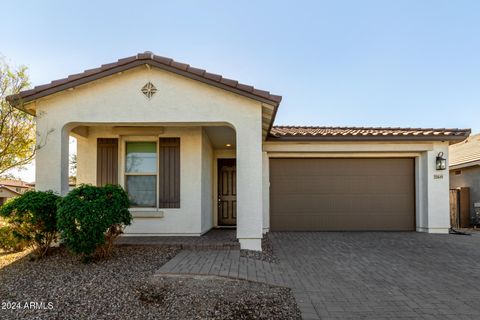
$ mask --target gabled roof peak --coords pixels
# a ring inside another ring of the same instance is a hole
[[[178,62],[170,58],[156,55],[150,51],[146,51],[132,56],[120,59],[112,63],[104,64],[97,68],[89,69],[77,74],[70,75],[66,78],[55,80],[47,84],[37,86],[32,89],[23,91],[16,95],[8,96],[7,99],[12,105],[17,105],[20,103],[25,103],[80,85],[103,78],[110,75],[136,67],[143,64],[147,64],[171,72],[221,88],[277,107],[281,101],[282,97],[263,90],[257,89],[252,86],[240,83],[235,80],[229,79],[217,74],[210,73],[203,69],[196,68],[184,63]]]

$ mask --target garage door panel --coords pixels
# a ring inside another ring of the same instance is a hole
[[[271,187],[272,192],[276,195],[287,194],[365,194],[399,193],[407,191],[410,195],[412,180],[412,176],[380,176],[376,175],[374,176],[305,176],[288,178],[288,177],[279,178],[272,180]],[[367,184],[366,179],[370,181]],[[321,178],[321,183],[318,182]],[[376,183],[371,183],[373,181]]]
[[[382,196],[368,195],[362,195],[345,197],[341,195],[330,195],[316,196],[295,194],[295,195],[281,197],[274,199],[275,204],[272,208],[277,214],[287,213],[292,214],[306,212],[313,212],[316,214],[322,214],[322,212],[353,212],[361,212],[367,214],[372,211],[385,212],[385,213],[399,211],[410,211],[414,208],[409,195],[386,195]]]
[[[405,175],[406,171],[411,170],[411,163],[405,162],[406,158],[399,158],[397,159],[391,158],[387,160],[383,158],[372,159],[330,158],[319,159],[317,158],[309,158],[295,159],[292,158],[288,159],[271,159],[271,170],[276,172],[278,177],[284,176],[288,177],[295,176],[326,176],[330,175],[335,176],[347,176],[358,175],[362,176],[369,175],[377,175],[382,176],[387,175],[392,176]],[[288,171],[284,171],[286,162],[291,164],[299,160],[303,164],[299,166],[289,166]],[[392,166],[400,170],[392,173]],[[361,163],[361,166],[357,166],[354,162]]]
[[[397,215],[392,217],[387,221],[384,221],[377,219],[375,214],[370,217],[368,216],[352,216],[350,215],[346,217],[335,213],[325,213],[321,215],[306,215],[302,216],[288,215],[278,220],[279,222],[272,226],[272,230],[277,231],[360,231],[364,230],[373,231],[382,231],[386,230],[403,231],[412,231],[408,226],[410,220]],[[366,219],[369,221],[368,225],[363,224]],[[401,227],[406,225],[408,227]]]
[[[271,159],[270,166],[271,199],[270,203],[271,211],[271,230],[414,230],[414,159]],[[314,173],[308,174],[310,167]]]

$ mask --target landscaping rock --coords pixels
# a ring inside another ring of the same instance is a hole
[[[55,248],[43,259],[31,260],[27,252],[12,254],[0,253],[0,303],[10,304],[10,308],[0,310],[0,319],[183,319],[300,319],[299,312],[289,289],[252,282],[219,278],[168,278],[153,276],[158,269],[181,250],[177,246],[117,246],[112,257],[88,264],[83,264],[63,247]],[[12,310],[11,305],[15,303],[16,309]]]
[[[255,282],[212,276],[166,275],[156,276],[149,282],[139,288],[140,299],[146,303],[158,306],[161,311],[159,315],[161,319],[220,319],[224,320],[235,319],[301,319],[300,312],[289,289]]]

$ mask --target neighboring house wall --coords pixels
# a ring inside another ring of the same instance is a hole
[[[448,170],[437,171],[435,167],[436,156],[441,152],[448,157],[448,142],[398,142],[394,143],[382,142],[315,142],[307,143],[285,142],[266,142],[263,148],[267,153],[269,158],[294,158],[298,157],[327,158],[346,158],[381,157],[385,158],[394,157],[415,157],[416,223],[416,230],[425,232],[438,233],[447,233],[450,226],[449,215],[449,187]],[[264,223],[268,223],[268,219],[264,216]],[[267,174],[269,170],[265,170],[263,174]],[[264,225],[264,229],[270,226]]]
[[[19,180],[4,179],[0,179],[0,186],[3,186],[9,188],[9,189],[18,193],[22,194],[30,189],[32,189],[32,187],[23,181]]]
[[[38,190],[52,190],[65,195],[68,191],[68,136],[71,129],[80,125],[146,125],[150,126],[187,125],[230,125],[236,130],[237,178],[237,236],[243,248],[257,250],[261,248],[263,216],[262,211],[262,103],[221,89],[162,70],[141,66],[139,67],[35,101],[37,115],[37,131],[39,142],[43,147],[38,150],[37,159],[36,181]],[[179,214],[180,219],[171,224],[163,219],[159,230],[147,222],[142,224],[150,231],[161,232],[168,230],[180,230],[189,233],[200,233],[200,214],[197,220],[189,220],[189,216]],[[201,170],[197,170],[195,176],[188,177],[195,188],[195,192],[182,193],[182,199],[188,197],[197,203],[197,211],[201,206],[201,190],[200,186]],[[146,99],[140,90],[150,80],[159,90],[151,100]],[[90,171],[89,178],[79,174],[79,183],[88,180],[93,181],[94,174]],[[192,161],[196,161],[196,167],[201,166],[201,149]],[[128,231],[134,232],[141,222],[135,222]],[[198,134],[199,143],[192,148],[201,148],[201,135]],[[81,145],[79,150],[86,147]]]
[[[470,187],[470,214],[472,218],[474,211],[474,203],[480,203],[480,166],[475,166],[473,167],[467,167],[459,169],[455,169],[450,171],[450,188],[466,187]],[[460,174],[454,174],[459,170]]]
[[[20,195],[20,193],[15,192],[11,190],[8,189],[10,188],[2,187],[0,185],[0,198],[3,198],[3,203],[7,200],[11,198],[16,197]]]

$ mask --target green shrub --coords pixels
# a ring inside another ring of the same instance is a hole
[[[7,225],[3,225],[5,226],[0,226],[0,249],[9,252],[14,252],[23,251],[29,244],[29,242],[24,240],[16,234],[12,228]]]
[[[15,240],[33,248],[38,257],[42,257],[45,255],[52,242],[58,238],[56,226],[56,202],[60,197],[49,191],[45,192],[39,191],[27,191],[24,194],[9,201],[0,208],[0,215],[5,221],[10,231],[3,229],[8,238],[10,243]],[[19,248],[23,245],[19,245]]]
[[[108,185],[104,187],[99,187],[88,185],[83,185],[74,189],[66,196],[58,202],[57,223],[61,236],[62,241],[67,247],[72,252],[80,255],[84,261],[88,261],[97,256],[101,257],[110,254],[113,246],[113,242],[118,235],[122,233],[125,225],[131,224],[132,217],[129,211],[129,200],[127,194],[120,186],[112,185]]]

